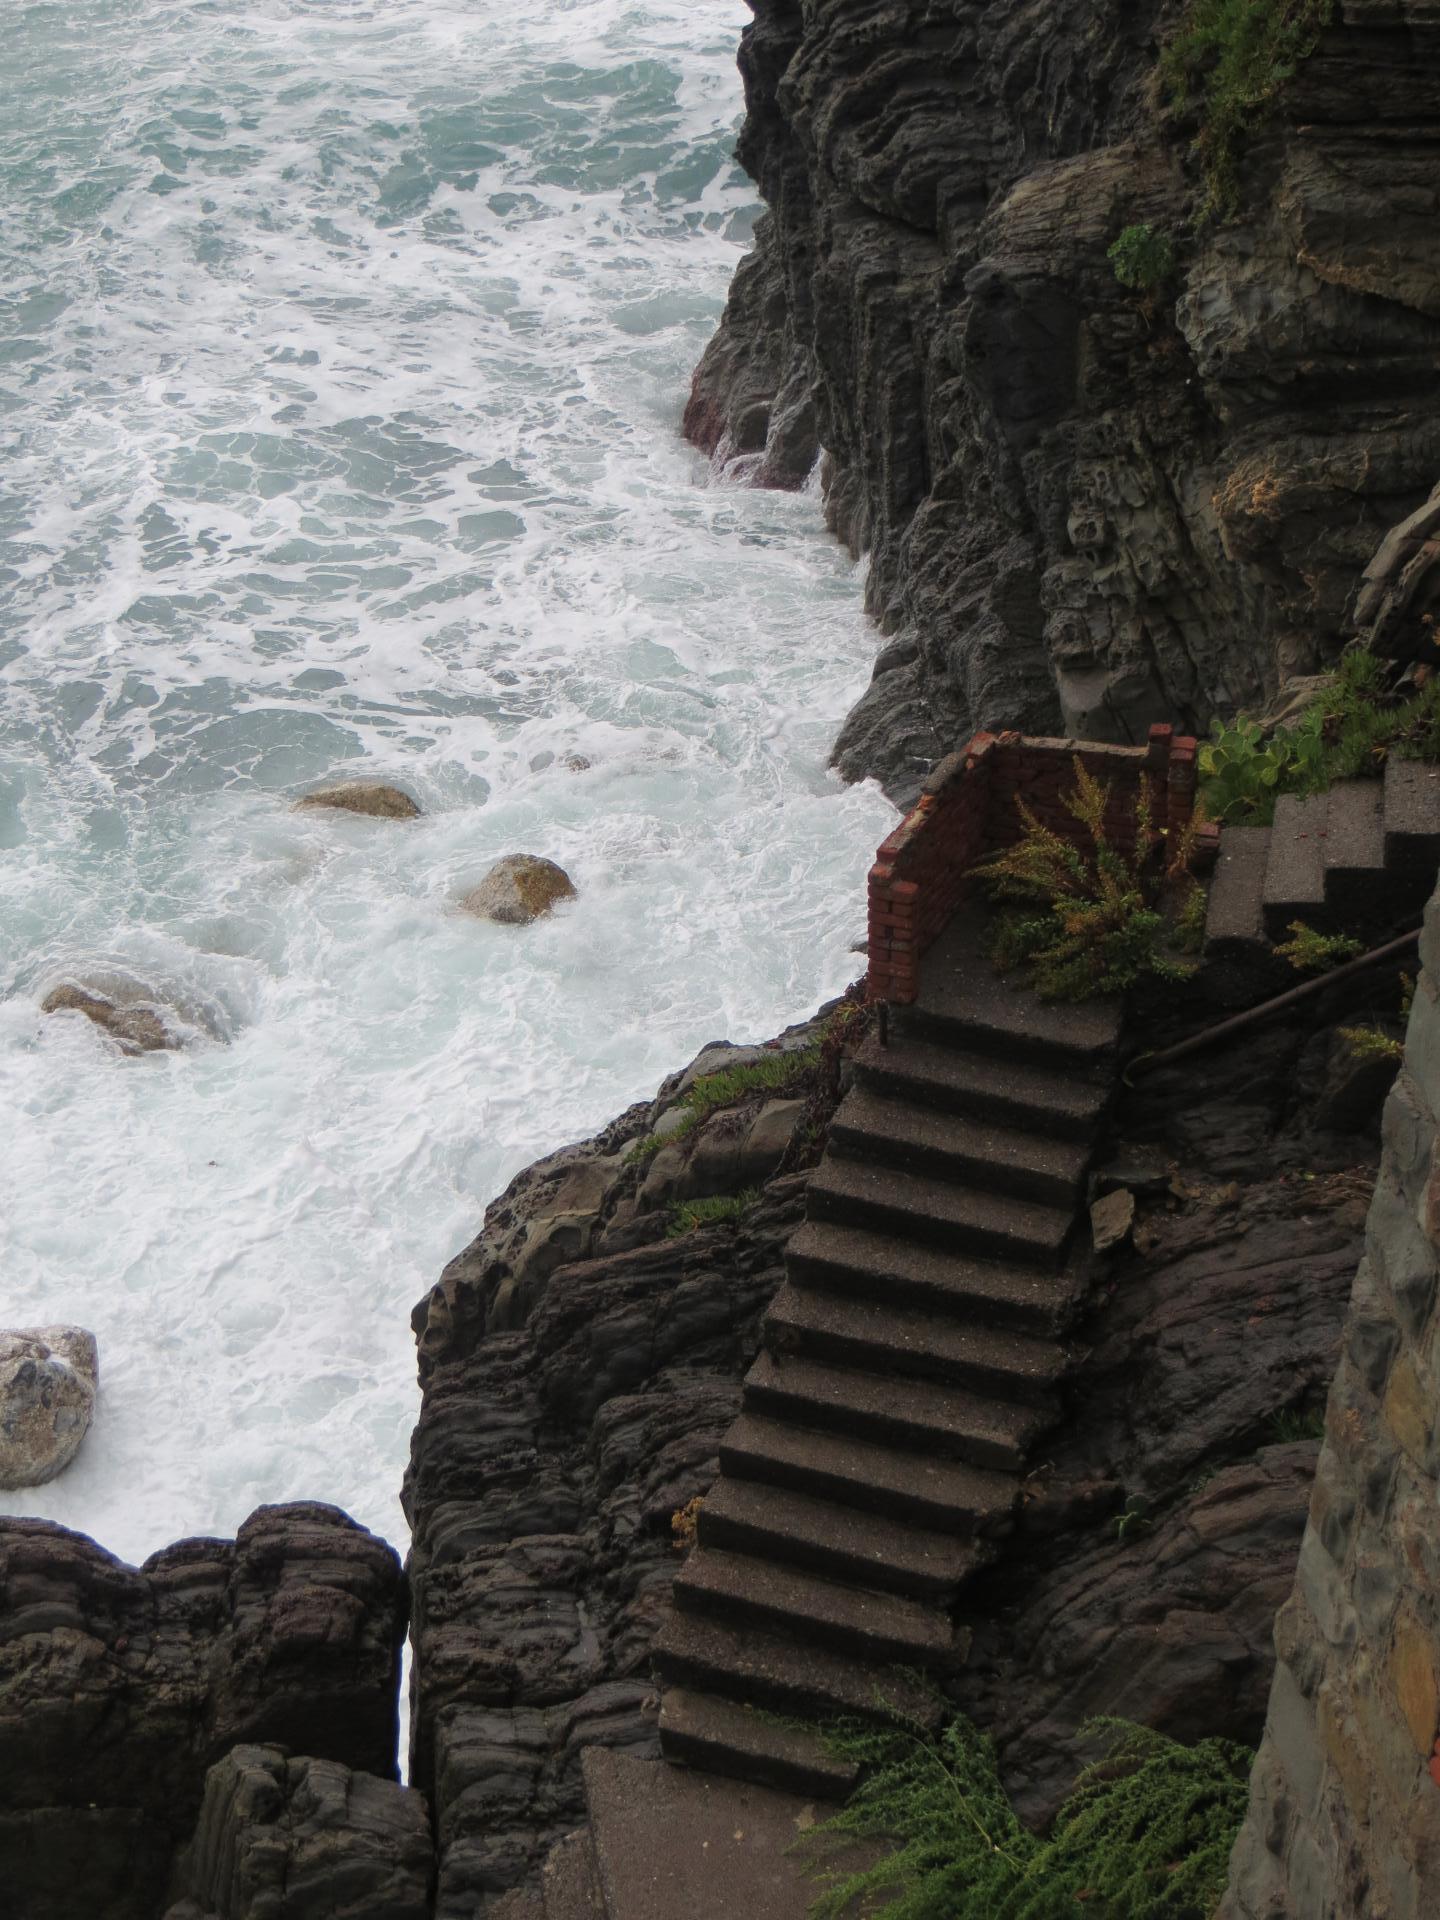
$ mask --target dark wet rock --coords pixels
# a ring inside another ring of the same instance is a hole
[[[1164,109],[1158,54],[1178,15],[1168,0],[937,0],[861,0],[839,9],[757,0],[739,52],[748,108],[738,150],[768,206],[693,385],[684,430],[732,476],[790,486],[822,445],[829,523],[853,550],[871,554],[866,602],[881,628],[911,652],[877,662],[877,681],[842,731],[836,762],[849,777],[876,772],[898,798],[912,794],[918,769],[980,725],[1139,740],[1153,719],[1194,728],[1333,658],[1349,629],[1350,601],[1383,536],[1425,503],[1439,471],[1440,226],[1434,218],[1433,89],[1440,25],[1432,11],[1360,0],[1342,9],[1243,156],[1239,218],[1195,232],[1194,117]],[[1171,283],[1148,295],[1121,286],[1106,255],[1122,228],[1137,223],[1174,237],[1180,265]],[[1433,561],[1398,555],[1375,575],[1361,624],[1402,625],[1433,599]]]
[[[394,1777],[399,1653],[405,1620],[405,1591],[394,1551],[332,1507],[299,1504],[258,1509],[229,1540],[181,1540],[134,1569],[85,1537],[44,1521],[0,1518],[0,1859],[6,1863],[8,1906],[31,1920],[73,1920],[78,1913],[104,1913],[108,1920],[153,1920],[162,1909],[174,1854],[192,1835],[208,1768],[239,1742],[275,1742],[382,1777]]]
[[[353,781],[337,783],[303,795],[295,803],[295,810],[326,809],[349,812],[375,818],[406,820],[420,817],[422,810],[411,794],[396,786],[376,781]]]
[[[98,1383],[98,1354],[94,1336],[85,1329],[63,1326],[0,1332],[0,1489],[41,1485],[57,1476],[74,1457],[90,1425]]]
[[[72,1011],[80,1013],[115,1040],[122,1052],[132,1055],[154,1051],[177,1050],[183,1042],[167,1021],[167,1012],[158,1002],[145,997],[122,999],[67,982],[51,990],[41,1002],[41,1013],[50,1014]]]
[[[195,1834],[178,1873],[186,1896],[170,1908],[165,1920],[427,1920],[432,1848],[425,1802],[417,1793],[330,1760],[291,1756],[279,1746],[239,1745],[209,1770]]]
[[[505,924],[527,924],[551,912],[560,901],[576,897],[576,889],[564,870],[548,859],[528,854],[507,855],[491,867],[479,885],[465,894],[460,904],[465,912]]]

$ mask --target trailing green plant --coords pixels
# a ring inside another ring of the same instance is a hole
[[[1148,294],[1154,293],[1174,274],[1176,263],[1175,246],[1168,235],[1147,223],[1127,225],[1108,249],[1107,257],[1112,265],[1117,281],[1126,288]]]
[[[1121,1513],[1112,1517],[1111,1523],[1118,1543],[1123,1544],[1134,1534],[1150,1531],[1154,1524],[1141,1503],[1132,1498]]]
[[[1290,940],[1275,945],[1274,951],[1296,971],[1317,973],[1328,971],[1361,954],[1364,950],[1362,941],[1351,936],[1324,934],[1309,924],[1298,919],[1289,923]]]
[[[1151,871],[1161,836],[1154,826],[1149,784],[1142,780],[1126,835],[1134,844],[1130,853],[1114,845],[1105,828],[1111,788],[1090,774],[1076,755],[1074,788],[1060,799],[1083,830],[1087,846],[1047,828],[1023,801],[1016,801],[1024,830],[1018,841],[975,868],[995,900],[1011,909],[996,917],[989,954],[999,972],[1019,971],[1044,1000],[1076,1000],[1125,990],[1146,974],[1169,979],[1185,978],[1191,969],[1171,955],[1175,924],[1159,903],[1162,875]],[[1172,849],[1166,879],[1182,879],[1194,836]]]
[[[670,1209],[670,1222],[667,1228],[668,1237],[677,1238],[703,1227],[735,1223],[759,1198],[758,1189],[748,1188],[735,1195],[724,1195],[675,1203]]]
[[[1342,1027],[1338,1031],[1353,1056],[1359,1061],[1383,1059],[1398,1062],[1404,1058],[1404,1046],[1401,1040],[1389,1034],[1377,1024],[1370,1023],[1351,1027]]]
[[[1228,724],[1217,721],[1198,754],[1202,800],[1209,818],[1221,824],[1270,824],[1276,800],[1285,793],[1304,795],[1325,791],[1336,782],[1381,773],[1387,758],[1440,762],[1440,679],[1433,678],[1408,695],[1392,695],[1386,689],[1387,663],[1365,649],[1354,649],[1342,656],[1328,685],[1321,689],[1293,726],[1268,732],[1258,721],[1243,715]]]
[[[1203,948],[1208,906],[1208,891],[1202,883],[1192,880],[1184,892],[1174,923],[1173,942],[1178,951],[1187,955],[1198,955]]]
[[[1200,131],[1196,144],[1207,189],[1200,220],[1231,217],[1238,208],[1239,158],[1245,141],[1269,116],[1281,92],[1300,64],[1314,51],[1322,31],[1334,16],[1336,0],[1191,0],[1181,25],[1162,53],[1161,76],[1173,101],[1199,111]]]
[[[991,1743],[961,1716],[936,1735],[897,1715],[884,1724],[841,1721],[821,1734],[831,1753],[864,1769],[863,1783],[846,1807],[815,1830],[806,1846],[814,1850],[857,1838],[887,1841],[894,1849],[871,1866],[848,1874],[831,1869],[829,1886],[810,1909],[815,1920],[839,1920],[862,1901],[888,1900],[863,1908],[879,1920],[1128,1920],[1208,1920],[1225,1884],[1229,1853],[1248,1804],[1249,1750],[1216,1738],[1189,1747],[1129,1722],[1108,1718],[1087,1723],[1081,1734],[1104,1742],[1102,1757],[1082,1773],[1046,1838],[1029,1833],[1014,1813],[1000,1780]]]
[[[777,1095],[799,1091],[821,1064],[824,1042],[823,1038],[803,1048],[767,1051],[754,1061],[722,1069],[697,1078],[684,1097],[680,1121],[664,1135],[652,1133],[633,1143],[624,1156],[625,1165],[648,1160],[664,1146],[685,1138],[714,1113],[761,1094]]]

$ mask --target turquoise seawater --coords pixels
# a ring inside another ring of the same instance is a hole
[[[416,1404],[408,1312],[508,1178],[538,1154],[593,1129],[712,1038],[763,1036],[843,986],[856,970],[866,865],[891,813],[873,789],[843,790],[825,768],[829,742],[874,653],[852,567],[822,530],[817,499],[727,489],[677,437],[681,405],[755,214],[733,156],[740,0],[528,0],[509,8],[419,0],[11,0],[0,55],[0,1122],[5,1136],[0,1325],[83,1322],[101,1342],[102,1402],[79,1460],[59,1481],[0,1502],[84,1529],[130,1559],[188,1532],[229,1531],[260,1501],[324,1497],[399,1540],[398,1489]],[[184,1052],[127,1060],[79,1015],[40,1016],[44,993],[62,979],[137,980],[185,1008],[195,1036]],[[575,905],[525,931],[460,917],[453,902],[503,852],[557,858],[580,888]],[[296,791],[333,774],[386,775],[411,788],[426,817],[405,825],[290,810]]]

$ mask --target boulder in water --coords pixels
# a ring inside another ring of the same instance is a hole
[[[369,781],[340,782],[304,795],[295,804],[297,810],[320,808],[339,810],[385,819],[413,819],[421,816],[421,808],[411,795],[395,785]]]
[[[11,1489],[39,1485],[57,1476],[73,1458],[90,1424],[98,1381],[98,1353],[93,1334],[71,1325],[0,1332],[0,1488]]]
[[[67,983],[52,989],[41,1002],[41,1013],[49,1014],[64,1011],[78,1011],[114,1038],[124,1052],[132,1055],[155,1050],[178,1050],[183,1042],[167,1025],[157,1004],[142,1000],[126,1004],[72,983]]]
[[[493,865],[478,886],[465,895],[460,904],[464,911],[505,924],[527,924],[549,913],[558,901],[576,897],[576,889],[565,871],[549,859],[527,854],[507,855]]]

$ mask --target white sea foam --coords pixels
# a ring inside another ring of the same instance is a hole
[[[0,120],[0,1105],[6,1137],[0,1324],[85,1323],[101,1343],[96,1426],[65,1476],[5,1505],[82,1528],[130,1559],[187,1532],[229,1532],[260,1501],[324,1497],[401,1541],[398,1488],[416,1403],[408,1308],[478,1226],[485,1202],[530,1158],[601,1123],[712,1037],[768,1034],[852,977],[866,865],[890,812],[873,790],[842,790],[824,768],[830,738],[872,655],[850,565],[822,532],[816,499],[715,489],[676,435],[680,404],[751,223],[751,191],[732,163],[740,0],[549,0],[503,10],[419,0],[87,0],[24,4],[7,16]],[[110,972],[147,984],[182,1009],[195,1038],[185,1052],[124,1059],[79,1015],[38,1015],[50,984]],[[561,860],[580,887],[576,904],[523,932],[458,917],[452,901],[498,855],[519,849]],[[401,779],[427,810],[409,825],[288,809],[299,786],[341,771]]]

